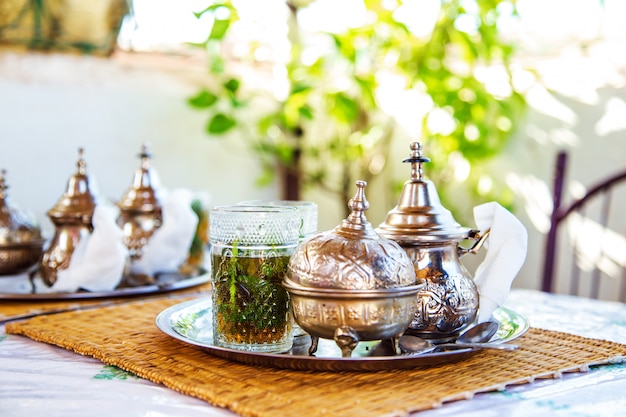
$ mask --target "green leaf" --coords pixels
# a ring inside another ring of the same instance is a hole
[[[208,7],[198,12],[193,12],[194,16],[199,19],[200,18],[206,13],[212,11],[213,7]]]
[[[216,2],[216,3],[209,6],[199,12],[194,12],[194,15],[198,18],[199,18],[205,14],[208,13],[214,14],[217,9],[225,7],[229,8],[229,10],[232,10],[232,5],[228,4],[223,4],[220,2]]]
[[[374,94],[374,90],[376,86],[375,78],[373,77],[365,78],[356,76],[355,80],[361,89],[362,97],[364,104],[371,108],[375,108],[377,106],[376,101]]]
[[[280,121],[275,113],[270,113],[270,114],[260,119],[259,120],[257,124],[258,130],[261,134],[265,134],[271,127],[276,125]]]
[[[230,20],[219,20],[215,19],[208,39],[219,40],[223,39],[227,32],[230,26]]]
[[[230,97],[230,102],[233,108],[235,108],[235,109],[244,107],[247,105],[249,101],[247,100],[240,100],[233,96]]]
[[[356,101],[342,93],[338,93],[330,96],[332,102],[331,109],[331,114],[338,120],[350,123],[356,120],[358,115],[359,109],[358,103]]]
[[[209,66],[209,72],[213,74],[220,74],[224,72],[225,70],[225,65],[224,60],[218,57],[216,58],[211,60],[211,62]]]
[[[225,114],[221,113],[217,113],[211,118],[207,126],[207,132],[210,134],[222,134],[233,128],[236,124],[236,120],[229,116]]]
[[[240,86],[240,82],[238,79],[232,78],[227,81],[227,82],[223,84],[225,89],[233,93],[236,93]]]
[[[274,181],[276,172],[275,167],[271,166],[273,167],[264,166],[262,172],[260,176],[256,178],[255,183],[257,186],[262,187],[268,186]]]
[[[306,84],[301,83],[297,83],[292,86],[291,93],[289,94],[293,95],[311,91],[313,86]]]
[[[303,119],[313,120],[314,119],[314,115],[312,110],[310,106],[309,106],[306,105],[299,108],[299,112]]]
[[[217,102],[218,98],[216,95],[207,90],[202,90],[196,95],[192,97],[188,100],[188,104],[196,108],[208,108],[212,106]]]

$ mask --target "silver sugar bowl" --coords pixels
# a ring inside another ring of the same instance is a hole
[[[370,207],[365,195],[366,182],[356,181],[357,190],[355,196],[348,202],[352,213],[332,230],[316,234],[301,243],[291,257],[283,283],[290,295],[295,320],[312,338],[309,354],[313,355],[317,349],[319,338],[334,339],[341,350],[343,357],[350,357],[359,341],[390,340],[395,351],[399,353],[398,340],[413,319],[417,299],[416,294],[422,286],[418,284],[413,266],[405,251],[393,241],[380,238],[366,218],[364,212]]]
[[[415,142],[411,144],[411,157],[402,161],[411,164],[411,179],[405,183],[397,206],[388,213],[385,221],[375,230],[380,236],[396,241],[404,248],[414,265],[417,278],[426,279],[426,286],[419,291],[417,309],[407,332],[437,342],[442,342],[454,339],[476,319],[479,307],[479,295],[477,287],[471,275],[459,258],[468,253],[475,253],[480,249],[488,235],[488,231],[481,233],[477,230],[461,227],[454,219],[450,211],[442,206],[434,184],[423,177],[422,164],[431,160],[421,154],[421,143]],[[471,247],[461,246],[461,242],[471,240]]]
[[[32,216],[12,205],[8,197],[7,191],[9,187],[6,181],[6,172],[3,168],[0,172],[0,276],[15,275],[27,272],[37,265],[42,255],[45,241],[42,237],[40,227]]]

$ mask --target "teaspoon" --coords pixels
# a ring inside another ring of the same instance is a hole
[[[492,321],[487,321],[478,324],[472,327],[468,330],[459,336],[456,340],[457,343],[481,343],[488,342],[498,330],[499,326],[498,322]]]
[[[473,343],[469,342],[461,343],[452,343],[434,344],[429,341],[413,335],[404,335],[399,338],[399,347],[403,352],[411,354],[419,354],[431,352],[437,349],[460,349],[469,348],[486,349],[513,350],[517,349],[518,345],[498,343]]]

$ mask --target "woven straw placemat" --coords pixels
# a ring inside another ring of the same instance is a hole
[[[212,356],[199,347],[185,344],[162,333],[155,325],[155,315],[182,300],[162,299],[96,309],[77,311],[37,317],[25,321],[8,323],[6,329],[7,333],[22,335],[91,356],[188,395],[200,398],[212,404],[230,409],[243,416],[258,417],[273,416],[405,416],[411,412],[436,407],[447,401],[471,398],[475,393],[502,389],[511,384],[529,383],[538,378],[558,377],[565,372],[586,371],[589,366],[621,361],[626,354],[626,345],[581,337],[569,334],[532,328],[515,342],[521,347],[515,351],[483,350],[463,361],[418,369],[369,372],[312,372],[249,366]]]

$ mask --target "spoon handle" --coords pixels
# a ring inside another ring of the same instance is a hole
[[[491,349],[506,350],[510,351],[515,350],[519,347],[513,344],[497,343],[445,343],[436,345],[437,348],[468,348]]]

